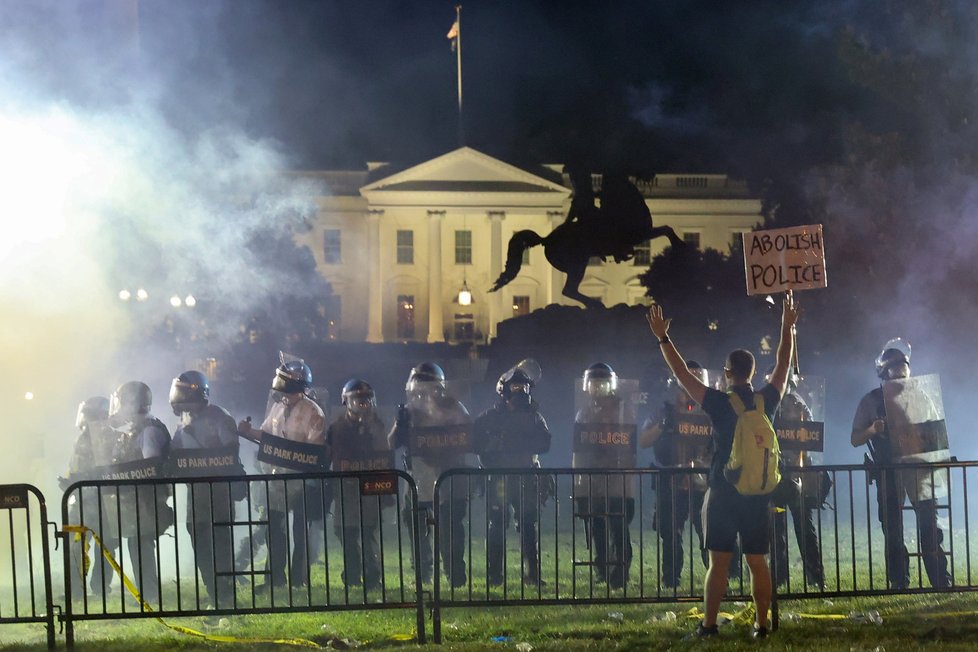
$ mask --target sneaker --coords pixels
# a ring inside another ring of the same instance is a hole
[[[719,635],[718,625],[707,627],[701,620],[694,631],[686,635],[683,639],[684,641],[708,639]]]
[[[767,638],[769,632],[767,627],[759,626],[755,624],[753,628],[752,635],[752,640],[763,640]]]

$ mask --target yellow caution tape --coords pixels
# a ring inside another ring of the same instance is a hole
[[[217,642],[240,643],[270,643],[305,647],[317,649],[322,649],[321,646],[312,641],[300,638],[282,639],[247,638],[208,634],[189,628],[170,624],[166,622],[159,616],[154,617],[159,623],[176,632]],[[63,525],[63,532],[83,535],[90,533],[107,561],[122,580],[124,586],[146,612],[151,612],[155,611],[143,599],[133,581],[123,573],[122,569],[111,553],[104,545],[96,533],[89,528],[81,525]]]

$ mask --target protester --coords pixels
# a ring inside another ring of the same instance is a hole
[[[662,355],[678,382],[712,419],[715,454],[710,468],[709,487],[704,503],[705,538],[710,564],[706,574],[704,592],[704,617],[691,636],[703,638],[718,635],[717,614],[727,583],[729,567],[738,536],[751,573],[751,589],[756,611],[753,638],[765,638],[768,632],[768,613],[772,591],[771,575],[766,558],[770,523],[770,500],[768,495],[745,496],[738,492],[725,475],[724,470],[731,458],[739,412],[750,411],[762,402],[764,414],[769,421],[776,412],[785,388],[794,345],[793,332],[798,313],[792,294],[788,292],[783,302],[781,333],[776,365],[769,383],[756,393],[751,383],[755,370],[754,356],[746,350],[735,350],[728,355],[724,369],[730,391],[726,394],[705,385],[691,372],[669,336],[670,319],[664,317],[662,306],[651,305],[647,317],[652,333],[657,337]]]

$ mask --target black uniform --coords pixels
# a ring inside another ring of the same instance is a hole
[[[382,580],[380,529],[381,507],[391,501],[389,496],[381,500],[373,497],[361,497],[358,479],[345,479],[340,486],[337,501],[338,513],[334,515],[334,532],[343,541],[344,563],[342,578],[346,586],[357,586],[364,582],[367,589],[380,588]],[[326,440],[332,462],[332,470],[341,472],[375,470],[391,467],[392,457],[389,452],[385,425],[372,409],[362,421],[345,410],[327,429]]]
[[[537,454],[548,452],[551,442],[551,435],[545,420],[538,410],[538,404],[534,401],[511,408],[505,400],[501,399],[476,419],[474,426],[475,444],[484,468],[532,468],[535,464]],[[508,525],[510,508],[514,509],[521,537],[524,577],[528,583],[537,583],[540,579],[538,547],[538,502],[543,498],[536,477],[524,477],[522,482],[509,480],[505,477],[489,477],[487,490],[488,494],[489,521],[487,543],[488,583],[502,584],[505,541],[505,529]]]
[[[221,608],[234,606],[232,573],[233,557],[231,524],[234,508],[229,484],[214,484],[191,484],[188,489],[186,509],[186,526],[194,546],[194,560],[208,594],[216,607]],[[221,467],[211,467],[208,475],[240,475],[244,472],[238,456],[239,443],[235,421],[227,411],[213,404],[208,404],[195,413],[186,412],[190,422],[180,426],[174,434],[173,445],[174,449],[207,449],[233,456],[236,463]],[[174,473],[179,474],[180,470],[175,468]]]

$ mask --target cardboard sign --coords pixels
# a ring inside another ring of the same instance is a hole
[[[0,509],[27,509],[29,497],[27,488],[22,486],[0,486]]]
[[[325,450],[323,445],[319,445],[293,441],[263,432],[259,445],[257,460],[266,463],[302,472],[319,472],[325,470]]]
[[[362,455],[357,457],[343,458],[338,458],[334,457],[332,461],[332,470],[339,472],[347,472],[381,470],[391,469],[395,468],[393,451],[385,450],[383,451],[364,451]]]
[[[823,452],[824,423],[815,421],[786,420],[778,419],[774,424],[781,450],[793,450]]]
[[[743,245],[748,296],[787,291],[827,287],[824,250],[821,224],[743,233]]]
[[[704,443],[708,443],[712,432],[712,422],[708,415],[704,413],[690,412],[678,412],[676,419],[676,433],[684,440],[698,440]]]
[[[614,453],[628,453],[634,455],[637,451],[636,424],[604,424],[574,423],[574,434],[573,453],[599,453],[603,454]]]
[[[398,486],[397,477],[394,473],[387,475],[375,475],[365,478],[360,478],[360,491],[362,496],[396,495]]]
[[[473,447],[472,424],[459,424],[455,425],[411,427],[408,447],[411,454],[423,457],[435,457],[466,454],[472,452]]]
[[[170,474],[176,477],[194,477],[244,475],[244,471],[238,455],[238,447],[234,445],[223,447],[194,449],[178,448],[171,449],[169,460]]]
[[[165,460],[159,456],[155,458],[142,459],[100,467],[94,472],[97,478],[105,480],[131,480],[154,479],[163,477],[162,468]]]

